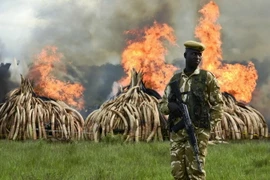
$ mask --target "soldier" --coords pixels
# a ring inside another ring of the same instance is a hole
[[[205,70],[200,69],[199,65],[202,59],[202,53],[205,49],[205,47],[202,43],[194,41],[186,41],[184,45],[186,49],[184,54],[186,66],[182,72],[175,73],[170,82],[178,80],[181,94],[181,99],[188,106],[189,115],[193,125],[198,144],[199,154],[199,158],[201,162],[202,171],[199,170],[192,148],[188,140],[188,136],[181,116],[181,110],[178,104],[171,100],[172,97],[170,83],[166,87],[163,97],[159,104],[159,109],[161,113],[174,117],[173,119],[169,117],[172,121],[170,127],[170,131],[178,123],[181,128],[177,132],[171,131],[170,136],[171,150],[170,148],[171,158],[171,166],[172,170],[171,172],[173,177],[180,180],[191,179],[201,180],[206,178],[206,174],[204,168],[207,151],[207,147],[210,135],[210,132],[217,122],[221,121],[223,112],[223,105],[222,96],[215,76],[211,73]]]

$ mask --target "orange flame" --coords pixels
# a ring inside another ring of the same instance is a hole
[[[251,101],[252,93],[256,86],[256,81],[258,78],[257,72],[252,62],[249,62],[247,66],[239,64],[228,64],[222,63],[222,55],[220,35],[221,26],[218,24],[216,22],[219,16],[219,9],[216,3],[212,1],[207,4],[199,11],[203,16],[199,19],[199,23],[195,30],[195,36],[199,38],[202,43],[206,45],[206,49],[203,54],[202,68],[210,71],[216,75],[218,79],[222,92],[227,92],[233,95],[238,101],[242,101],[247,103]]]
[[[60,67],[63,72],[66,72],[65,66],[60,60],[63,56],[62,54],[57,52],[57,47],[51,47],[49,46],[44,48],[41,52],[36,58],[33,65],[30,70],[28,74],[29,79],[33,80],[35,84],[34,87],[35,92],[40,96],[44,96],[50,98],[63,101],[70,105],[74,106],[79,109],[82,109],[84,105],[84,101],[82,98],[84,88],[81,84],[77,83],[72,84],[68,82],[63,82],[55,78],[51,73],[58,67],[58,72]]]
[[[127,76],[121,79],[120,82],[123,85],[127,85],[130,81],[131,76],[130,72],[133,68],[137,71],[143,72],[143,80],[146,87],[161,92],[165,89],[166,84],[172,76],[174,72],[177,68],[172,65],[165,63],[165,57],[167,50],[163,45],[163,41],[164,39],[168,41],[173,45],[176,45],[176,40],[173,29],[166,24],[159,24],[155,22],[153,26],[149,28],[145,28],[143,37],[139,41],[140,35],[140,31],[127,31],[126,33],[138,36],[133,41],[129,41],[127,47],[122,54],[122,59],[121,63],[127,75]]]

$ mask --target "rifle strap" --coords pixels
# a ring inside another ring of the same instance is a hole
[[[178,84],[180,85],[181,80],[182,72],[178,72],[180,73],[173,74],[175,75],[171,78],[170,83],[177,81]],[[182,96],[183,95],[190,94],[191,92],[192,91],[187,91],[185,92],[180,92]],[[182,100],[182,97],[178,97],[181,98]],[[170,95],[169,97],[171,97]]]

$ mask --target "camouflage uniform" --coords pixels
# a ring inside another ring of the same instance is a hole
[[[189,144],[187,134],[185,129],[177,131],[177,133],[171,132],[170,138],[171,144],[171,160],[172,174],[175,179],[179,179],[183,180],[188,179],[205,179],[206,175],[204,169],[205,159],[207,152],[207,146],[210,135],[210,130],[216,123],[222,119],[222,109],[223,103],[222,98],[217,81],[214,75],[208,71],[200,70],[198,67],[189,77],[183,72],[175,74],[171,80],[179,79],[180,86],[180,92],[193,92],[182,95],[182,100],[187,104],[192,122],[194,126],[195,131],[198,142],[199,151],[200,151],[199,157],[202,162],[202,166],[203,172],[198,171],[197,163],[194,157],[193,151]],[[167,85],[164,95],[162,99],[159,104],[159,109],[162,113],[167,115],[170,113],[168,107],[168,100],[170,97],[170,87],[171,86]],[[207,111],[206,113],[210,115],[206,118],[201,118],[195,115],[198,108],[201,111]],[[197,107],[193,103],[197,101],[202,101],[203,104],[203,108]],[[199,94],[202,100],[189,100],[195,96],[191,94]],[[174,119],[174,124],[182,120],[179,118]],[[205,76],[205,80],[201,80],[203,76]],[[202,120],[204,122],[201,124]]]

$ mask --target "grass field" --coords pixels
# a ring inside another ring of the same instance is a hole
[[[169,149],[169,142],[138,143],[134,144],[127,144],[116,141],[116,142],[109,140],[105,142],[98,143],[83,141],[68,143],[51,143],[44,141],[33,141],[19,142],[0,140],[0,180],[16,179],[35,180],[65,180],[69,179],[76,180],[136,180],[168,180],[173,179],[170,174]],[[208,149],[208,153],[206,165],[207,177],[208,180],[270,180],[270,141],[254,140],[249,141],[236,141],[226,144],[210,145]]]

